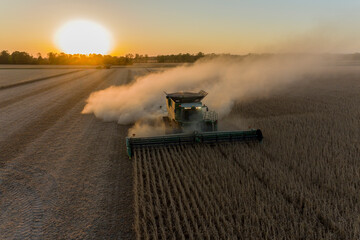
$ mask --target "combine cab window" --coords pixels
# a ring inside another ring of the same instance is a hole
[[[172,105],[172,103],[170,98],[168,98],[168,106],[171,107]]]
[[[202,115],[201,111],[197,111],[196,109],[190,109],[188,110],[184,110],[183,113],[183,117],[185,121],[197,121],[202,119]]]
[[[189,120],[190,112],[187,110],[185,110],[184,113],[184,120],[188,120],[187,121]]]

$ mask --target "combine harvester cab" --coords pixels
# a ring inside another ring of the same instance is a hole
[[[132,157],[134,150],[144,147],[165,146],[191,144],[201,144],[216,143],[238,141],[262,141],[263,137],[262,133],[260,129],[252,129],[244,131],[218,131],[218,118],[217,113],[213,111],[209,111],[207,106],[203,105],[201,101],[207,94],[204,90],[197,93],[187,92],[179,92],[168,94],[166,92],[166,103],[168,115],[163,117],[165,128],[165,135],[161,136],[147,137],[126,137],[127,152],[130,158]]]

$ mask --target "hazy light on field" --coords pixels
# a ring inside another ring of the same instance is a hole
[[[82,113],[86,114],[93,113],[97,117],[107,121],[116,121],[121,124],[131,124],[141,120],[161,117],[163,113],[159,106],[164,105],[164,96],[163,91],[169,92],[184,91],[198,91],[203,89],[210,93],[204,101],[207,106],[218,113],[220,119],[230,113],[235,102],[257,98],[266,97],[293,82],[300,80],[305,74],[309,74],[323,65],[322,58],[311,55],[285,55],[283,56],[253,57],[241,58],[229,56],[206,57],[191,65],[185,65],[159,72],[155,72],[138,78],[133,83],[128,85],[114,86],[92,93],[88,99]],[[144,128],[145,124],[138,123],[135,127]],[[152,130],[148,127],[145,131]]]
[[[56,33],[55,38],[55,42],[59,49],[64,52],[70,54],[89,54],[93,53],[100,54],[107,54],[111,49],[111,35],[104,27],[97,23],[91,21],[85,20],[73,20],[75,21],[70,21],[63,25]]]

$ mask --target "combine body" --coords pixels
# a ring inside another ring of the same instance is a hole
[[[134,149],[145,147],[163,146],[189,144],[226,142],[237,141],[252,141],[254,140],[261,141],[263,137],[261,130],[257,129],[252,129],[244,131],[218,131],[218,118],[217,113],[213,111],[209,111],[208,107],[202,104],[202,100],[207,94],[204,90],[197,93],[187,92],[166,93],[166,104],[168,115],[163,117],[165,128],[165,136],[145,137],[126,137],[127,152],[131,159]]]
[[[164,122],[167,134],[176,133],[199,131],[204,132],[213,131],[217,131],[217,126],[218,120],[217,113],[213,111],[208,111],[208,107],[202,104],[201,100],[208,94],[204,91],[200,91],[199,93],[182,92],[169,94],[166,94],[166,104],[167,108],[168,116],[162,117]]]

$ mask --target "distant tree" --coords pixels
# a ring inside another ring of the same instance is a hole
[[[200,58],[206,56],[201,52],[200,52],[196,55],[192,55],[188,53],[184,54],[180,53],[176,55],[158,55],[156,58],[158,63],[165,63],[165,62],[169,63],[173,63],[190,62],[194,62]]]
[[[11,62],[14,64],[31,64],[33,59],[28,53],[24,52],[23,52],[16,51],[11,54]]]
[[[130,65],[133,64],[133,60],[134,56],[133,54],[126,54],[125,59],[125,63],[126,65]]]
[[[198,58],[204,57],[206,55],[204,53],[200,52],[195,56]]]
[[[49,64],[57,64],[56,60],[57,56],[57,54],[52,52],[50,52],[46,55],[48,56],[48,60]]]
[[[0,53],[0,64],[9,64],[10,62],[10,53],[9,55],[8,51],[4,50]]]
[[[126,54],[125,56],[126,58],[130,58],[130,59],[134,58],[134,55],[132,54]]]
[[[40,53],[36,54],[38,55],[37,62],[39,64],[43,63],[43,61],[42,54]]]

